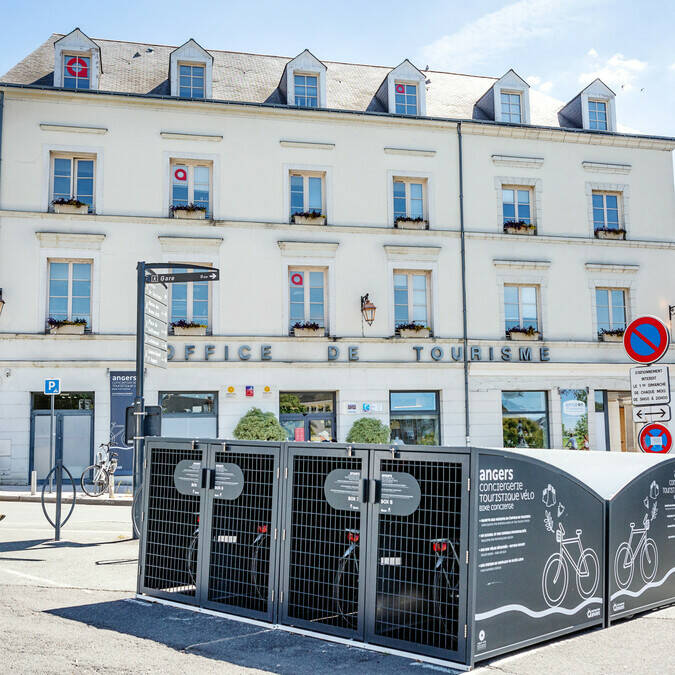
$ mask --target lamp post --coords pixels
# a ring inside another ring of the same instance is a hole
[[[368,292],[365,295],[361,296],[362,329],[362,337],[364,334],[364,328],[363,324],[364,320],[370,327],[375,319],[376,306],[370,301]]]

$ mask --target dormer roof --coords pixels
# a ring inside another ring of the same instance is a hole
[[[399,65],[392,69],[386,75],[375,95],[375,99],[379,102],[385,112],[394,112],[394,81],[403,81],[414,82],[418,84],[418,115],[426,115],[426,89],[424,85],[427,77],[406,57]]]
[[[308,74],[317,74],[319,78],[319,107],[327,107],[326,86],[326,79],[325,75],[327,70],[326,64],[319,60],[309,49],[305,49],[295,57],[287,62],[284,67],[281,76],[278,87],[282,100],[289,105],[294,105],[295,98],[294,93],[294,85],[293,76],[296,71]]]
[[[58,48],[64,51],[72,50],[75,51],[81,51],[94,50],[98,53],[99,57],[96,64],[99,73],[103,73],[101,51],[100,47],[96,42],[89,38],[78,26],[69,33],[54,41],[54,49]]]
[[[616,95],[600,78],[596,78],[567,103],[558,110],[558,118],[560,126],[574,128],[588,128],[587,121],[588,117],[587,102],[589,98],[597,98],[606,99],[610,105],[608,110],[609,118],[608,130],[615,131],[615,123],[614,100]]]
[[[479,119],[485,119],[497,121],[501,121],[500,116],[500,94],[502,90],[513,91],[521,93],[521,105],[522,123],[530,123],[531,118],[529,96],[530,85],[513,69],[509,69],[503,76],[493,82],[487,90],[475,103],[476,115]]]

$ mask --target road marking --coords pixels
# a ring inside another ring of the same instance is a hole
[[[0,572],[17,575],[17,576],[36,581],[40,582],[40,583],[56,587],[67,588],[71,588],[71,585],[53,581],[48,579],[28,574],[5,568],[0,568]]]

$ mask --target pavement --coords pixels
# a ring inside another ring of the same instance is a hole
[[[130,507],[116,508],[79,504],[62,532],[63,541],[55,542],[38,503],[0,502],[0,511],[8,516],[0,523],[0,655],[3,672],[38,673],[190,673],[310,675],[385,675],[437,673],[453,674],[458,672],[449,668],[185,610],[135,599],[138,543],[130,538]],[[482,675],[579,674],[645,674],[675,672],[675,657],[671,645],[675,622],[675,606],[617,624],[608,629],[589,631],[495,660],[473,671]]]
[[[90,505],[112,505],[129,506],[132,502],[131,487],[124,485],[111,498],[107,491],[99,497],[91,497],[85,494],[80,487],[76,485],[76,503]],[[32,494],[29,486],[0,486],[0,502],[7,501],[34,502],[41,503],[42,487],[40,484],[36,493]],[[62,502],[72,503],[73,495],[72,484],[68,481],[63,485]],[[45,491],[45,503],[56,503],[56,491],[54,486],[51,493],[47,487]]]

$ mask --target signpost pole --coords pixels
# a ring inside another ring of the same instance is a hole
[[[51,400],[50,407],[50,469],[54,466],[55,462],[55,400],[55,396],[51,394],[50,399]],[[49,493],[52,494],[53,482],[53,475],[50,473],[49,482]]]
[[[145,276],[146,266],[144,261],[139,261],[137,267],[137,317],[136,340],[136,385],[134,405],[135,423],[132,481],[132,495],[136,497],[142,485],[141,472],[143,448],[144,386],[144,335],[145,329],[144,324],[145,302]],[[132,522],[132,538],[137,538]],[[134,516],[132,508],[132,520]]]

